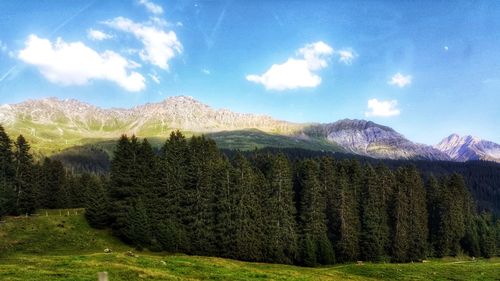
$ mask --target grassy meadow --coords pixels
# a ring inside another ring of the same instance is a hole
[[[83,216],[83,210],[62,210],[40,211],[37,216],[16,218],[8,217],[0,225],[0,280],[97,280],[97,271],[108,271],[110,281],[121,280],[296,280],[465,280],[500,280],[500,258],[473,260],[469,258],[448,258],[437,260],[430,260],[425,263],[393,264],[387,263],[341,264],[327,267],[309,268],[285,265],[245,262],[219,258],[192,256],[178,254],[154,253],[146,251],[138,252],[117,240],[106,230],[96,230],[89,227]],[[112,253],[103,253],[106,248],[112,249]],[[126,254],[131,250],[135,255]]]

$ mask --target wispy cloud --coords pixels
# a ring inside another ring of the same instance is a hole
[[[152,80],[157,84],[160,84],[160,79],[156,72],[152,71],[154,72],[148,74],[148,75],[151,79]]]
[[[205,68],[201,70],[204,74],[209,75],[211,74],[211,71],[209,69],[205,69]]]
[[[139,53],[142,60],[150,63],[164,69],[169,69],[169,61],[177,55],[182,53],[183,49],[181,42],[177,38],[175,31],[167,31],[158,26],[148,24],[138,23],[126,18],[118,17],[117,18],[103,22],[108,26],[121,31],[133,34],[137,39],[141,41],[144,47]]]
[[[163,13],[163,8],[159,5],[156,4],[151,1],[147,0],[139,0],[138,2],[139,4],[144,6],[148,11],[156,15],[159,15]]]
[[[33,65],[37,68],[45,78],[54,83],[65,85],[83,85],[92,80],[105,80],[113,82],[128,91],[134,92],[143,90],[145,87],[145,79],[139,72],[129,70],[137,67],[137,65],[118,54],[109,50],[102,53],[99,53],[80,42],[65,43],[60,37],[53,43],[47,39],[44,39],[32,34],[25,42],[25,48],[19,51],[18,58],[26,63]]]
[[[393,100],[381,101],[375,98],[373,99],[368,100],[368,110],[370,111],[365,112],[365,116],[370,117],[387,117],[396,116],[400,114],[400,110],[397,108],[398,104],[397,100]]]
[[[339,62],[343,63],[347,65],[351,65],[354,59],[358,56],[353,50],[349,49],[342,49],[336,52],[339,56]]]
[[[13,76],[10,74],[15,73],[15,71],[17,67],[15,66],[12,67],[6,72],[2,75],[0,77],[0,83],[4,81],[5,80],[9,80],[7,79],[9,76]]]
[[[398,72],[399,73],[394,74],[388,82],[388,84],[396,86],[402,88],[411,84],[412,82],[412,76],[410,75],[404,75]]]
[[[110,35],[102,31],[94,29],[93,30],[92,28],[87,30],[87,37],[92,40],[95,41],[100,41],[112,38],[112,35]]]
[[[308,44],[297,51],[297,58],[290,58],[285,62],[281,64],[273,64],[266,72],[261,75],[247,75],[246,78],[249,81],[261,84],[267,89],[280,91],[301,88],[313,88],[318,86],[321,82],[321,77],[315,73],[328,66],[327,60],[333,53],[333,48],[321,41],[309,44]]]

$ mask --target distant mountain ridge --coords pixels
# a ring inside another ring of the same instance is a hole
[[[226,109],[214,109],[190,97],[176,96],[157,103],[150,103],[127,109],[114,108],[106,109],[72,99],[47,98],[0,106],[0,123],[13,135],[23,134],[29,139],[35,149],[45,154],[51,154],[73,146],[117,138],[122,134],[135,134],[140,137],[157,138],[165,138],[171,131],[179,129],[188,135],[197,134],[209,134],[224,148],[247,149],[269,146],[282,147],[294,147],[333,151],[346,152],[377,158],[404,159],[453,160],[453,157],[436,147],[413,143],[391,128],[370,121],[345,119],[333,123],[321,124],[306,124],[277,120],[265,115],[236,113]]]
[[[494,161],[500,163],[500,145],[490,141],[483,140],[479,138],[468,135],[462,137],[457,134],[453,134],[442,140],[442,141],[434,147],[445,153],[452,159],[456,161],[483,160]]]
[[[315,126],[309,129],[317,131],[312,135],[318,135],[327,139],[328,141],[336,143],[348,151],[356,154],[378,158],[401,159],[417,159],[440,160],[450,160],[450,157],[444,153],[432,147],[426,145],[413,143],[391,128],[386,126],[380,125],[370,121],[345,119],[329,124],[324,124]]]
[[[266,132],[287,133],[297,129],[298,124],[273,119],[269,116],[249,114],[235,113],[226,109],[214,109],[190,97],[184,96],[175,96],[158,103],[149,103],[129,109],[104,109],[73,99],[62,100],[55,98],[49,98],[37,100],[30,100],[17,104],[0,106],[0,122],[7,124],[13,124],[21,120],[43,125],[55,125],[66,130],[75,130],[91,134],[96,132],[100,136],[104,133],[118,131],[122,133],[145,135],[158,135],[173,129],[179,129],[196,132],[210,132],[220,130],[230,130],[246,128],[256,128]]]

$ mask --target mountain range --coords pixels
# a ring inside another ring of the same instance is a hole
[[[453,134],[442,140],[442,141],[434,147],[437,149],[444,152],[454,160],[458,161],[479,160],[486,160],[500,162],[500,145],[493,142],[479,139],[479,138],[468,135],[462,137],[456,134]]]
[[[155,139],[163,139],[173,130],[181,130],[187,135],[205,134],[214,139],[222,148],[239,149],[249,149],[265,147],[294,147],[317,150],[350,153],[377,158],[403,159],[450,160],[458,161],[477,160],[488,160],[500,162],[500,145],[469,136],[463,137],[453,134],[434,147],[412,142],[391,128],[370,121],[345,119],[332,123],[297,123],[273,119],[271,116],[237,113],[224,109],[214,109],[190,97],[175,96],[158,103],[150,103],[128,109],[113,108],[105,109],[72,99],[47,98],[0,106],[0,122],[11,135],[22,134],[30,140],[35,151],[45,155],[56,153],[66,148],[116,139],[122,134],[129,134]]]

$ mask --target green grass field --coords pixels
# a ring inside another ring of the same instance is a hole
[[[89,227],[82,215],[83,210],[52,210],[46,216],[45,211],[41,211],[39,216],[14,218],[6,218],[0,225],[0,280],[97,280],[97,271],[107,271],[111,281],[120,280],[298,280],[468,280],[500,280],[500,258],[472,260],[467,258],[460,259],[454,258],[430,261],[426,263],[394,264],[344,264],[327,267],[311,268],[272,264],[242,262],[226,259],[161,253],[137,252],[111,236],[108,230],[94,230]],[[135,257],[126,255],[126,251],[134,251]],[[111,253],[104,253],[105,248],[113,249]]]

